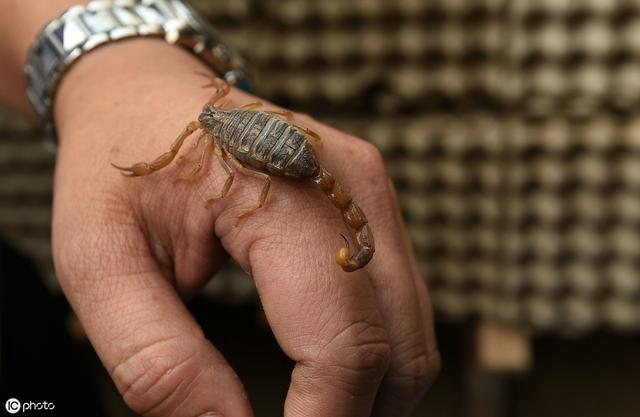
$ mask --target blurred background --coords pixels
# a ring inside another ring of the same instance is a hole
[[[640,0],[322,0],[191,0],[191,4],[216,26],[224,39],[244,55],[253,71],[256,94],[373,142],[383,153],[390,176],[394,181],[435,306],[444,371],[413,416],[640,416],[640,62]],[[0,262],[2,321],[2,391],[54,401],[63,415],[129,416],[55,284],[50,248],[51,184],[54,156],[44,148],[41,133],[8,113],[0,113]],[[205,330],[242,377],[259,416],[280,416],[292,363],[282,354],[263,319],[252,282],[232,266],[222,271],[190,307]]]

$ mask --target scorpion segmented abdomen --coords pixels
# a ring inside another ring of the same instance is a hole
[[[319,166],[314,150],[305,137],[295,126],[266,112],[246,111],[236,111],[231,113],[220,130],[221,142],[227,151],[242,162],[257,170],[275,175],[301,179],[311,177],[317,173]]]

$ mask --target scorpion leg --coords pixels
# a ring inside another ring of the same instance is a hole
[[[239,107],[232,109],[235,110],[251,110],[261,106],[262,104],[261,102],[257,101],[245,104]],[[216,106],[217,107],[222,109],[223,107],[224,109],[227,104],[229,102],[225,100],[225,101]]]
[[[237,217],[234,222],[234,226],[238,226],[241,220],[248,216],[252,214],[257,210],[263,207],[269,192],[270,187],[271,183],[271,179],[269,175],[256,171],[250,169],[242,165],[238,160],[233,157],[229,157],[231,161],[234,166],[234,168],[241,172],[245,175],[251,176],[255,178],[264,180],[264,184],[260,195],[258,201],[258,205],[253,208],[248,210]]]
[[[181,164],[185,161],[186,157],[189,155],[198,148],[203,138],[205,137],[206,133],[202,133],[197,137],[195,142],[194,142],[189,150],[184,154],[178,157],[177,161],[176,159],[176,164],[180,165]]]
[[[272,110],[267,112],[272,114],[278,116],[284,117],[287,121],[306,134],[310,138],[319,146],[322,144],[322,140],[320,136],[314,131],[306,127],[300,125],[295,122],[294,115],[291,111],[285,110]]]
[[[228,84],[224,83],[221,87],[217,88],[216,92],[214,94],[209,100],[206,104],[206,105],[210,105],[212,106],[218,101],[229,93],[230,89],[230,87]]]
[[[216,87],[216,91],[206,104],[212,106],[219,100],[228,94],[230,90],[230,85],[223,80],[211,75],[207,73],[196,71],[195,73],[202,76],[209,78],[210,82],[202,86],[202,88]]]
[[[213,145],[213,141],[210,136],[204,135],[199,136],[197,145],[204,136],[205,140],[204,146],[200,156],[199,160],[189,174],[179,177],[174,180],[174,186],[179,180],[190,181],[195,179],[202,169],[205,163],[208,152]]]
[[[143,176],[148,175],[168,165],[174,158],[186,139],[195,131],[201,128],[200,122],[196,121],[192,121],[187,126],[183,132],[178,137],[171,146],[170,150],[161,155],[151,162],[140,162],[128,167],[119,166],[111,163],[111,165],[120,170],[124,176]]]
[[[345,223],[354,231],[356,236],[357,250],[356,254],[351,255],[349,244],[346,238],[342,236],[345,241],[345,247],[339,249],[336,255],[336,261],[342,267],[344,271],[350,272],[363,267],[371,260],[375,250],[374,240],[365,215],[359,207],[339,184],[335,183],[333,176],[323,168],[320,168],[319,173],[312,179],[327,196],[334,206],[341,210]]]
[[[322,140],[320,136],[314,131],[306,127],[301,126],[296,124],[294,124],[296,128],[300,129],[302,131],[310,137],[318,146],[322,146]]]
[[[228,85],[224,80],[215,76],[210,73],[205,72],[201,71],[194,71],[194,73],[208,79],[209,83],[201,86],[202,88],[206,88],[213,87],[220,88],[221,86]]]
[[[259,107],[263,106],[263,103],[259,101],[255,101],[257,102],[253,102],[245,104],[237,108],[236,110],[250,110],[255,109]]]
[[[205,208],[208,208],[211,203],[225,197],[228,193],[234,181],[235,173],[226,161],[225,154],[224,150],[216,145],[214,145],[215,154],[220,164],[223,168],[227,174],[227,178],[219,195],[220,196],[205,199]]]
[[[287,110],[268,110],[267,112],[271,114],[283,117],[289,122],[292,123],[294,122],[294,116],[292,112]]]

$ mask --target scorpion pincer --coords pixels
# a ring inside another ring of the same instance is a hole
[[[151,162],[140,162],[128,167],[112,165],[128,176],[141,176],[148,175],[170,164],[187,138],[197,130],[203,130],[195,143],[194,148],[205,142],[199,160],[189,175],[178,179],[193,179],[202,169],[207,153],[212,150],[227,174],[227,178],[218,197],[206,199],[206,205],[228,194],[234,179],[234,170],[261,179],[264,183],[257,206],[240,215],[235,224],[264,205],[272,182],[269,174],[299,180],[308,180],[316,184],[324,193],[335,207],[341,210],[344,221],[355,233],[357,251],[352,256],[348,240],[343,236],[345,246],[336,252],[336,260],[343,270],[349,272],[364,267],[371,259],[375,249],[373,237],[364,213],[348,194],[320,164],[309,139],[319,142],[320,138],[313,130],[294,124],[292,112],[257,110],[263,103],[257,102],[248,104],[235,109],[227,109],[213,105],[229,93],[230,87],[220,79],[213,79],[210,85],[217,87],[216,93],[205,105],[197,121],[191,121],[167,151]]]

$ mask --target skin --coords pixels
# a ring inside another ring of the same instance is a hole
[[[84,56],[64,77],[56,96],[54,111],[59,138],[53,208],[53,241],[54,261],[61,286],[84,327],[93,346],[129,406],[138,413],[151,416],[198,416],[208,413],[230,417],[252,417],[251,406],[238,377],[200,329],[183,303],[200,290],[230,254],[253,277],[271,328],[284,352],[296,362],[284,408],[285,417],[314,416],[407,416],[437,374],[440,362],[433,332],[432,312],[427,289],[419,272],[394,191],[378,151],[372,145],[296,113],[295,120],[317,132],[324,142],[318,151],[319,159],[350,192],[368,216],[376,241],[376,255],[365,269],[346,274],[335,262],[333,254],[341,242],[338,234],[348,232],[338,212],[320,191],[309,184],[275,178],[266,205],[234,227],[235,216],[254,205],[261,183],[239,173],[229,195],[205,209],[198,194],[217,196],[227,175],[212,157],[202,179],[172,183],[186,168],[172,165],[152,175],[134,179],[122,177],[109,163],[129,164],[161,155],[189,121],[195,120],[212,92],[199,87],[203,79],[194,72],[210,71],[187,52],[158,40],[136,39],[109,45]],[[70,2],[9,0],[0,20],[0,56],[6,64],[0,68],[0,99],[4,105],[33,118],[24,94],[21,70],[31,41],[41,26],[66,8]],[[227,107],[239,106],[259,99],[232,88]]]

